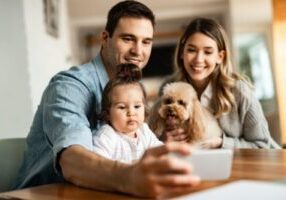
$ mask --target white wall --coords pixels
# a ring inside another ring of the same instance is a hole
[[[27,34],[28,68],[30,76],[30,83],[32,103],[32,109],[34,113],[40,101],[42,93],[51,77],[56,73],[61,70],[69,68],[71,64],[69,63],[70,55],[69,36],[67,15],[66,8],[66,1],[64,0],[59,1],[60,3],[59,8],[59,36],[56,38],[50,35],[46,32],[44,20],[44,9],[43,5],[42,0],[26,0],[24,4]]]
[[[230,11],[231,17],[230,15],[231,22],[233,25],[233,29],[234,33],[255,32],[259,32],[257,31],[263,32],[269,30],[271,30],[272,16],[272,0],[250,0],[252,1],[246,0],[229,0],[230,7]]]
[[[0,101],[0,138],[9,137],[18,137],[27,134],[29,125],[31,123],[32,113],[31,91],[29,87],[29,75],[27,69],[28,65],[27,56],[27,42],[24,21],[23,1],[8,0],[0,0],[0,59],[1,63],[0,70],[0,92],[1,96]]]
[[[262,33],[267,37],[268,45],[270,48],[270,55],[272,50],[271,46],[272,42],[272,37],[271,33],[272,29],[271,27],[272,21],[272,0],[228,0],[229,2],[230,26],[230,30],[231,38],[234,45],[236,43],[235,38],[244,34],[255,33]],[[238,52],[233,48],[233,52],[235,67],[238,63]]]
[[[69,61],[70,53],[68,27],[66,8],[66,0],[61,0],[59,10],[59,37],[55,38],[49,35],[45,30],[43,0],[0,0],[0,59],[1,63],[0,82],[0,138],[17,137],[25,137],[28,133],[32,120],[34,114],[39,103],[43,91],[52,75],[61,70],[66,69],[71,65]]]

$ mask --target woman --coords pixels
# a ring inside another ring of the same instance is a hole
[[[201,18],[197,18],[190,23],[178,43],[175,55],[175,63],[176,71],[168,82],[181,81],[185,81],[192,85],[195,89],[202,105],[209,109],[217,119],[224,135],[208,142],[208,148],[281,148],[273,140],[270,135],[267,122],[265,118],[259,101],[254,97],[250,83],[242,76],[234,72],[230,59],[230,51],[227,42],[227,38],[224,29],[215,21],[211,19]],[[169,132],[164,132],[163,141],[182,141],[187,139],[182,129]]]

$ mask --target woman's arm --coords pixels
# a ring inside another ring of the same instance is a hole
[[[253,94],[252,91],[246,83],[240,82],[238,89],[238,94],[236,95],[237,103],[237,113],[228,118],[232,118],[234,115],[238,116],[237,121],[232,124],[240,124],[240,129],[233,125],[233,130],[231,130],[231,124],[228,133],[224,133],[222,147],[225,148],[280,148],[272,138],[260,103]],[[232,134],[236,132],[236,135]]]

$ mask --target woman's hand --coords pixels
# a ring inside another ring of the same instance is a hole
[[[161,135],[159,139],[164,142],[166,143],[167,142],[187,142],[189,141],[189,137],[184,130],[185,129],[180,128],[170,131],[166,131]],[[216,137],[208,139],[207,139],[196,145],[197,146],[201,147],[199,148],[212,149],[217,148],[221,148],[222,144],[222,136],[218,137]]]
[[[199,144],[199,147],[202,148],[208,149],[221,148],[222,144],[222,138],[220,137],[214,137],[216,138],[212,138],[205,140]]]
[[[185,133],[184,129],[180,128],[176,129],[170,131],[167,131],[165,130],[162,135],[161,135],[159,139],[164,142],[187,142],[189,138],[187,134]]]

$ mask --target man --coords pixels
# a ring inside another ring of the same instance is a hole
[[[93,121],[93,113],[100,113],[100,105],[103,89],[109,78],[114,77],[117,65],[121,63],[132,63],[138,65],[141,69],[145,66],[150,56],[155,20],[152,11],[141,3],[134,1],[124,1],[117,4],[109,11],[107,23],[102,35],[102,47],[99,55],[89,63],[61,72],[53,77],[45,91],[37,111],[29,134],[27,138],[27,147],[23,164],[20,170],[16,184],[16,188],[21,188],[44,184],[67,181],[79,186],[107,191],[117,191],[145,197],[171,196],[188,191],[199,182],[199,178],[192,175],[190,166],[186,163],[166,155],[170,152],[175,152],[183,154],[190,154],[188,146],[176,144],[171,144],[147,150],[142,158],[138,163],[130,165],[108,160],[92,152],[92,130],[97,129],[100,125]]]

